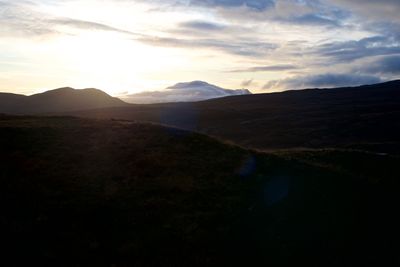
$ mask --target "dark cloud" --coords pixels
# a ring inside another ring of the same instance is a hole
[[[367,84],[372,84],[382,82],[381,78],[374,76],[369,75],[351,74],[338,74],[329,73],[325,74],[321,74],[304,76],[300,76],[278,80],[271,81],[264,85],[263,90],[284,89],[298,89],[322,87],[334,87],[355,86]]]
[[[359,70],[365,72],[377,74],[377,73],[382,74],[400,74],[400,55],[396,56],[394,56],[384,57],[377,60],[367,65],[366,65],[359,67]]]
[[[259,40],[249,41],[226,40],[214,39],[186,39],[174,38],[152,37],[143,37],[136,39],[149,45],[164,47],[183,48],[209,48],[219,50],[227,53],[244,56],[249,56],[253,57],[264,56],[272,51],[278,47],[278,45],[273,43],[267,43]]]
[[[372,0],[325,0],[325,1],[351,11],[360,17],[365,21],[371,19],[377,21],[382,21],[395,20],[400,21],[400,16],[399,18],[400,10],[400,1],[396,0],[378,0],[380,1]]]
[[[330,63],[334,62],[337,63],[353,61],[361,58],[373,56],[386,55],[400,54],[400,43],[398,38],[394,36],[375,36],[366,38],[356,41],[334,42],[321,45],[315,49],[313,53],[317,54],[317,55],[330,58]]]
[[[399,22],[391,21],[387,21],[385,22],[377,22],[365,24],[364,28],[367,30],[372,30],[375,32],[379,33],[384,36],[392,36],[390,37],[397,39],[395,40],[400,40],[400,20]]]
[[[299,25],[318,26],[339,27],[341,26],[340,20],[334,19],[328,17],[324,17],[320,15],[316,14],[309,13],[304,15],[285,18],[277,18],[274,20],[278,21],[295,25]]]
[[[190,3],[194,5],[208,6],[235,7],[245,6],[252,9],[262,11],[260,10],[265,10],[266,8],[273,7],[276,1],[272,0],[193,0],[189,1]]]
[[[279,65],[260,66],[258,66],[244,69],[240,69],[231,71],[228,72],[268,72],[281,71],[298,69],[300,67],[290,64],[281,64]]]
[[[203,20],[194,20],[192,21],[187,21],[179,23],[164,31],[167,36],[172,36],[176,38],[192,39],[217,39],[222,41],[226,40],[226,42],[235,42],[240,41],[242,42],[247,40],[251,42],[261,39],[259,35],[255,34],[255,27],[250,24],[238,24],[225,21],[223,23],[211,21]]]
[[[181,23],[179,26],[183,28],[194,30],[209,31],[216,31],[223,30],[227,27],[226,26],[219,24],[210,22],[200,21],[189,21],[187,22]]]
[[[283,23],[288,25],[301,26],[326,27],[331,28],[349,26],[345,23],[352,17],[352,13],[344,9],[331,4],[325,0],[276,0],[273,5],[262,10],[258,9],[237,9],[223,8],[218,9],[217,15],[218,15],[229,21],[242,22],[251,22],[255,23],[266,22]]]

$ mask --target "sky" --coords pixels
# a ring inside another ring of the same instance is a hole
[[[348,86],[373,83],[400,78],[400,0],[161,0],[0,0],[0,91],[29,95],[51,89],[67,86],[78,88],[99,88],[114,96],[119,96],[144,91],[160,90],[179,82],[201,80],[226,88],[236,89],[245,88],[255,93],[261,93],[303,88]]]

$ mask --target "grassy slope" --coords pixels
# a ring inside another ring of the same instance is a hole
[[[114,121],[100,121],[70,118],[9,117],[3,116],[0,120],[0,197],[2,241],[8,247],[2,252],[17,263],[21,260],[45,264],[76,266],[77,262],[98,266],[160,266],[251,265],[256,263],[273,266],[288,266],[301,263],[317,266],[362,266],[366,264],[393,263],[399,260],[395,249],[398,236],[396,216],[398,193],[398,158],[358,152],[314,151],[281,152],[277,155],[257,153],[222,143],[202,135],[154,125]],[[383,173],[363,170],[363,166],[378,170],[384,169]]]

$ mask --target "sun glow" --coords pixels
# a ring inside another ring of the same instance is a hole
[[[60,37],[54,43],[52,47],[54,53],[58,53],[57,56],[69,73],[75,74],[67,78],[68,85],[81,88],[84,87],[95,87],[100,88],[113,95],[117,95],[123,92],[135,92],[143,90],[143,84],[139,82],[149,73],[160,72],[173,66],[176,67],[184,63],[184,59],[180,57],[176,57],[163,49],[155,49],[127,38],[117,33],[112,33],[101,31],[79,33],[78,35]]]
[[[179,82],[202,80],[227,88],[239,88],[244,86],[254,92],[279,89],[289,89],[294,86],[289,83],[293,79],[310,83],[316,74],[346,75],[360,68],[364,72],[361,78],[372,75],[363,66],[367,63],[383,59],[368,57],[368,53],[384,57],[386,53],[396,51],[399,41],[389,41],[395,37],[383,36],[390,31],[379,34],[379,27],[373,30],[359,26],[360,17],[337,13],[338,7],[328,5],[306,5],[306,1],[277,1],[277,6],[260,10],[238,5],[239,1],[204,1],[194,1],[189,5],[187,1],[161,1],[83,0],[45,1],[41,0],[19,1],[0,1],[0,91],[30,94],[64,86],[79,88],[95,87],[116,96],[143,91],[159,90]],[[383,79],[394,78],[395,74],[388,72]],[[381,42],[374,43],[372,37],[380,36]],[[279,69],[280,65],[293,66],[287,69]],[[383,43],[393,43],[393,47],[388,47]],[[270,88],[271,81],[275,84],[275,88]],[[371,47],[372,42],[378,47]],[[252,6],[256,1],[250,1]],[[320,77],[333,77],[329,75]]]

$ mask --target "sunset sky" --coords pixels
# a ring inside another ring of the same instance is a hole
[[[268,92],[307,87],[330,87],[365,84],[400,78],[400,0],[220,0],[147,0],[30,0],[0,0],[0,91],[27,94],[31,94],[65,86],[80,88],[93,87],[101,89],[115,96],[149,90],[159,90],[179,82],[202,80],[222,87],[235,89],[246,88],[254,92]]]

